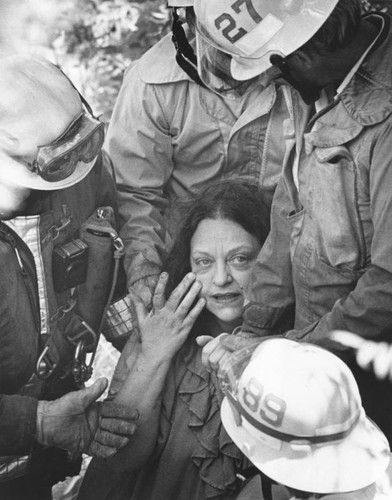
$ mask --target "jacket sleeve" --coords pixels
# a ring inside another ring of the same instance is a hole
[[[303,330],[292,330],[287,333],[288,338],[303,339],[311,342],[324,343],[328,338],[330,331],[336,329],[348,330],[366,338],[378,340],[390,339],[392,320],[392,199],[390,190],[392,185],[392,152],[390,146],[392,138],[392,122],[384,127],[378,138],[374,141],[367,180],[369,186],[370,206],[373,230],[373,236],[370,249],[370,263],[364,273],[359,279],[353,291],[346,296],[336,301],[331,311],[326,314],[316,323]]]
[[[146,84],[140,79],[137,63],[128,69],[114,109],[107,136],[106,148],[113,162],[119,195],[120,233],[125,243],[126,249],[125,264],[128,286],[139,279],[160,272],[161,258],[166,236],[165,211],[168,206],[168,201],[165,195],[165,187],[173,171],[172,144],[167,121],[156,92],[156,85]]]
[[[30,450],[35,441],[36,431],[37,399],[32,397],[16,395],[0,395],[0,420],[1,424],[0,441],[0,456],[27,454]]]

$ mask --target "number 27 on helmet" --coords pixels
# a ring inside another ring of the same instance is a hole
[[[198,70],[201,77],[205,84],[215,91],[232,88],[240,82],[251,80],[271,68],[270,57],[274,55],[286,57],[306,43],[320,28],[336,6],[337,0],[193,0],[196,17]]]

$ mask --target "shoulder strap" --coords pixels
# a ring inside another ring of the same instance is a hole
[[[37,275],[34,257],[28,246],[16,232],[2,221],[0,221],[0,238],[7,242],[13,249],[26,287],[38,331],[40,332],[40,313]]]

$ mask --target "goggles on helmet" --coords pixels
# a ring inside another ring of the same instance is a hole
[[[36,158],[28,167],[32,172],[37,174],[46,181],[51,182],[56,182],[68,178],[75,170],[78,162],[89,163],[98,155],[102,147],[104,139],[104,124],[96,118],[84,111],[74,120],[60,137],[48,145],[39,146]]]

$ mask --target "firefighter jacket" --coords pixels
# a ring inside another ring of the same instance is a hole
[[[73,323],[78,313],[87,306],[90,299],[84,296],[82,305],[75,294],[78,288],[54,292],[52,265],[54,249],[80,237],[80,228],[97,207],[110,206],[116,209],[115,185],[110,161],[106,156],[99,158],[90,173],[78,184],[63,190],[44,192],[35,191],[28,200],[28,208],[25,216],[19,216],[9,221],[0,222],[0,264],[1,268],[0,295],[0,454],[0,481],[7,477],[12,461],[2,460],[7,456],[24,456],[31,470],[31,460],[26,459],[35,449],[37,399],[55,399],[76,388],[68,369],[76,351],[72,339],[73,329],[80,326],[78,322]],[[50,349],[43,360],[48,362],[44,368],[48,370],[45,376],[54,368],[53,373],[45,380],[39,380],[35,375],[37,364],[44,348],[49,343]],[[23,474],[27,468],[16,465],[16,476]],[[98,319],[103,308],[95,313]]]
[[[106,146],[114,165],[119,193],[120,233],[126,247],[125,266],[129,286],[139,279],[159,272],[165,248],[169,245],[178,221],[177,202],[186,199],[190,194],[207,185],[208,181],[231,178],[242,178],[260,185],[269,206],[281,172],[284,144],[282,133],[284,120],[288,117],[285,95],[289,88],[287,84],[273,83],[266,87],[260,86],[242,99],[224,98],[196,84],[175,62],[175,50],[169,34],[127,70],[115,107],[107,135]]]

